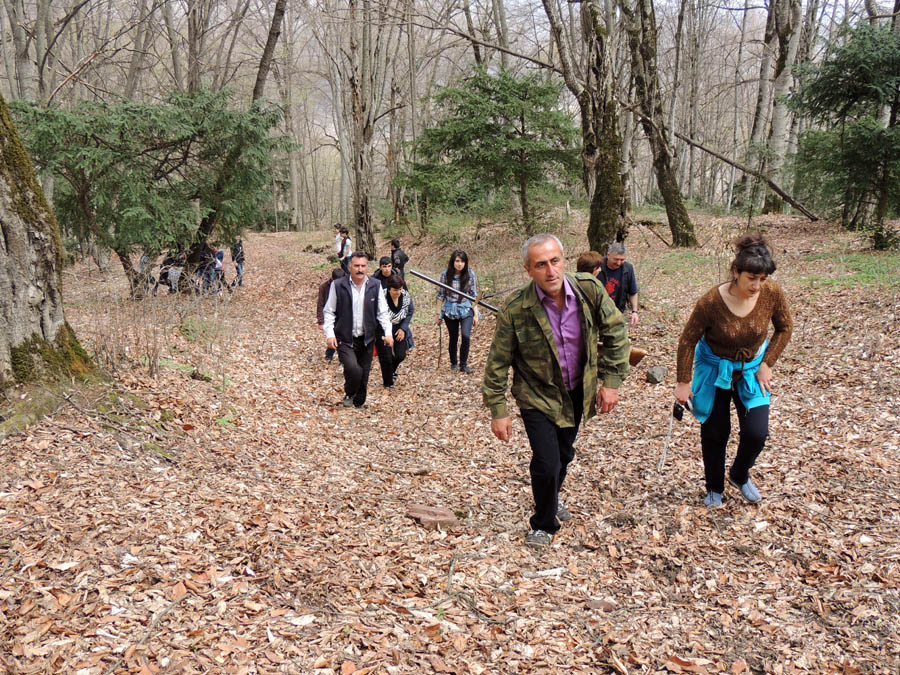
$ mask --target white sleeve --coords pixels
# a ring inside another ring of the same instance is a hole
[[[329,288],[329,294],[323,309],[324,319],[323,329],[326,339],[335,337],[334,327],[336,316],[336,298],[335,285],[333,282]]]

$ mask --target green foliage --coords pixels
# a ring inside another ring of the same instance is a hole
[[[268,197],[272,151],[278,142],[269,135],[281,116],[278,109],[255,106],[248,111],[230,109],[230,92],[172,95],[166,103],[152,104],[131,102],[113,103],[86,101],[69,110],[43,107],[20,101],[13,108],[23,130],[27,147],[40,171],[55,176],[54,203],[59,218],[79,239],[93,238],[113,250],[127,252],[136,247],[155,252],[165,247],[183,248],[193,241],[199,221],[218,203],[220,237],[227,240],[256,218],[260,207]],[[222,166],[240,140],[244,147],[232,171],[222,172]],[[220,176],[227,176],[225,186],[215,185]],[[221,186],[223,198],[216,195]]]
[[[802,199],[833,214],[842,209],[860,211],[859,205],[867,202],[877,204],[871,242],[877,247],[890,247],[896,237],[882,226],[886,213],[900,205],[900,62],[900,36],[889,29],[862,24],[848,31],[845,42],[839,45],[831,45],[822,63],[805,68],[801,73],[803,85],[799,93],[791,97],[791,104],[821,125],[801,134],[795,166],[797,193]]]
[[[416,146],[419,161],[408,166],[399,181],[417,190],[430,207],[466,210],[480,206],[490,209],[501,203],[505,208],[510,188],[518,191],[521,200],[523,191],[578,176],[581,167],[577,147],[578,134],[569,116],[560,109],[560,85],[545,82],[539,74],[517,76],[504,70],[494,76],[480,69],[458,86],[441,89],[434,97],[435,106],[444,113],[433,127],[424,130]]]
[[[887,289],[894,288],[900,275],[900,253],[892,252],[859,252],[851,254],[839,254],[833,253],[812,255],[804,258],[805,261],[820,263],[817,267],[822,267],[828,270],[828,274],[811,274],[800,279],[814,287],[826,287],[837,286],[850,288],[855,287],[879,287]]]

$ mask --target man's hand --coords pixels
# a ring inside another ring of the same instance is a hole
[[[394,341],[392,336],[388,335],[387,335],[382,338],[384,343],[387,347],[393,347]]]
[[[756,377],[763,392],[766,393],[771,394],[771,385],[773,377],[772,371],[769,365],[762,361],[756,373]]]
[[[633,311],[630,315],[630,326],[633,326],[632,327],[637,325],[639,320],[639,316],[637,312]]]
[[[330,337],[332,338],[327,338],[326,343],[327,347],[333,349],[337,349],[338,345],[337,343],[337,339],[334,337]]]
[[[511,417],[504,417],[506,418],[492,419],[491,422],[491,430],[495,437],[504,442],[508,441],[511,436]]]
[[[611,412],[619,400],[619,394],[618,389],[605,387],[601,386],[598,391],[597,398],[597,407],[600,413],[607,413]]]

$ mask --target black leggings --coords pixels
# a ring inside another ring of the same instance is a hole
[[[736,456],[729,472],[730,478],[740,485],[748,480],[750,471],[763,448],[768,435],[769,405],[761,406],[747,410],[733,390],[716,388],[714,403],[710,416],[701,426],[701,442],[707,491],[724,492],[726,447],[730,436],[731,426],[730,403],[734,401],[739,423],[739,440]]]
[[[444,317],[444,322],[446,323],[449,335],[448,347],[449,351],[449,356],[451,364],[458,364],[461,368],[466,366],[470,347],[470,339],[474,316],[471,312],[470,315],[462,319],[455,319]],[[462,334],[461,344],[459,346],[459,359],[457,362],[457,345],[460,335],[460,331]]]

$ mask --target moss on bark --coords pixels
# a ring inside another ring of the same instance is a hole
[[[78,341],[70,326],[66,322],[59,330],[53,342],[49,343],[36,334],[21,344],[11,349],[11,364],[15,383],[27,382],[46,377],[55,378],[73,377],[79,379],[85,379],[96,370],[90,358]],[[13,384],[12,382],[0,383],[0,388]]]

